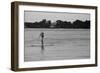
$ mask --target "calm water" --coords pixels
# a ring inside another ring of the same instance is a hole
[[[24,61],[36,61],[51,60],[57,60],[72,59],[85,59],[90,58],[90,30],[88,29],[37,29],[29,28],[25,28],[24,33],[24,40],[25,38],[24,42],[25,46],[23,47],[25,48],[24,55]],[[43,32],[44,32],[44,50],[41,49],[41,40],[40,33]]]

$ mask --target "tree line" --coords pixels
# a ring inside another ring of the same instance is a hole
[[[80,28],[89,29],[90,27],[90,21],[88,20],[85,21],[77,20],[72,23],[67,21],[57,20],[56,22],[52,22],[49,20],[44,19],[38,22],[31,23],[29,22],[25,22],[24,24],[25,28]]]

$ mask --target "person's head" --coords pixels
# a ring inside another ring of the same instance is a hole
[[[43,34],[44,34],[44,32],[40,32]]]

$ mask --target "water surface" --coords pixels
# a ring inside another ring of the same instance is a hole
[[[29,28],[25,28],[24,31],[24,49],[25,47],[24,54],[24,61],[37,61],[52,60],[57,60],[78,59],[85,59],[90,58],[90,29],[39,29]],[[41,40],[40,33],[43,32],[44,32],[44,50],[41,49]]]

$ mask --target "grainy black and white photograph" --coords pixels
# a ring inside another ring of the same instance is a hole
[[[25,62],[38,61],[43,61],[60,60],[66,60],[83,59],[89,59],[90,57],[90,21],[90,14],[86,13],[80,13],[62,12],[58,12],[40,11],[30,11],[26,10],[25,12],[24,10],[24,60]]]

